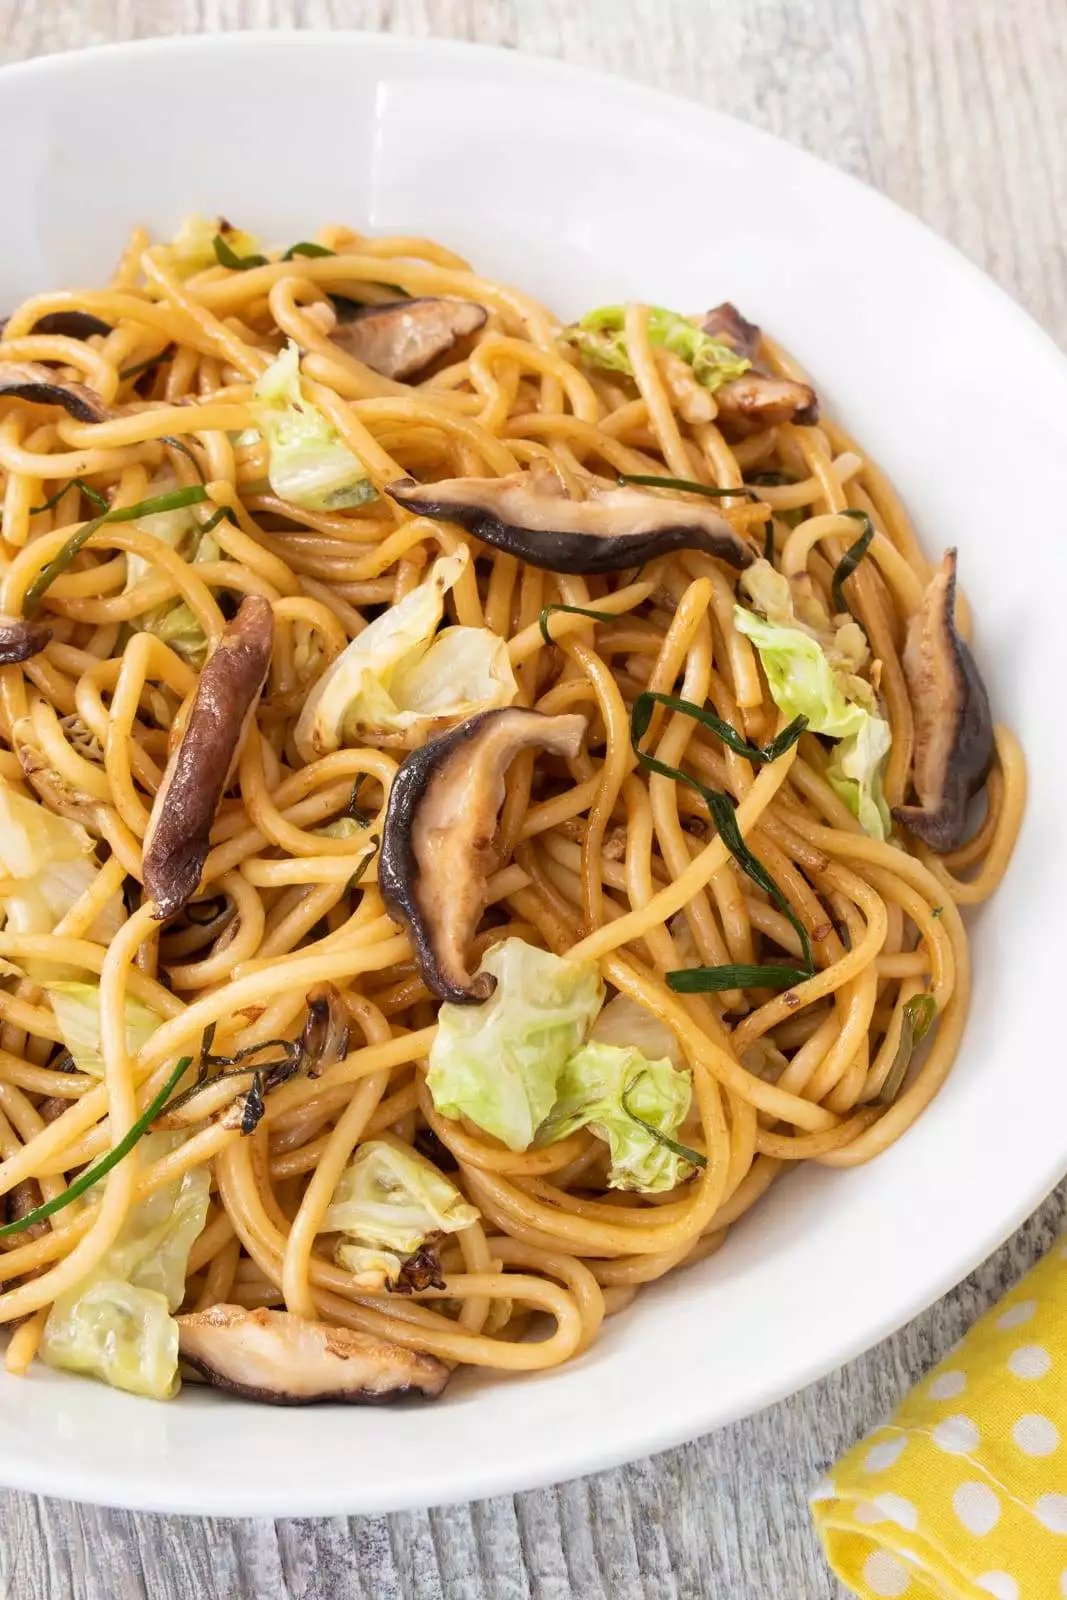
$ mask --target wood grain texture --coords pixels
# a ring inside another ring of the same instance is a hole
[[[750,120],[807,148],[874,185],[917,214],[993,275],[1067,347],[1067,143],[1061,133],[1067,94],[1067,6],[1059,0],[761,0],[300,0],[0,0],[0,60],[120,39],[246,27],[355,27],[471,39],[560,57],[645,81]],[[463,1507],[376,1518],[247,1522],[131,1515],[12,1494],[0,1496],[0,1600],[461,1600],[834,1600],[841,1592],[826,1572],[807,1518],[805,1491],[843,1449],[893,1407],[902,1394],[1048,1246],[1067,1214],[1067,1184],[995,1256],[947,1298],[869,1354],[788,1401],[681,1449],[587,1480]]]

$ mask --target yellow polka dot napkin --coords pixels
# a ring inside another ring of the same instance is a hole
[[[811,1496],[813,1516],[833,1571],[864,1600],[1067,1600],[1067,1244],[1061,1243],[997,1306],[979,1321],[953,1353],[912,1391],[892,1420],[859,1442]]]

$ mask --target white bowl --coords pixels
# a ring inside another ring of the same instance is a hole
[[[1057,1040],[1067,836],[1063,823],[1067,456],[1067,363],[1041,331],[969,264],[905,214],[841,174],[751,128],[636,87],[498,50],[364,35],[298,33],[184,38],[44,59],[0,73],[0,145],[20,152],[5,173],[5,247],[0,257],[0,306],[45,287],[101,283],[130,224],[141,220],[168,234],[186,211],[220,212],[274,240],[300,239],[326,219],[438,238],[567,314],[631,296],[692,309],[733,297],[807,363],[823,397],[893,475],[931,552],[955,543],[977,619],[977,648],[998,715],[1014,724],[1030,756],[1033,798],[1008,882],[974,921],[977,994],[960,1059],[948,1084],[915,1128],[878,1161],[853,1172],[805,1168],[777,1187],[710,1261],[647,1290],[583,1358],[555,1373],[506,1381],[458,1380],[439,1404],[387,1410],[273,1410],[187,1389],[176,1404],[154,1404],[36,1367],[25,1381],[0,1376],[0,1482],[39,1492],[168,1511],[263,1515],[377,1512],[519,1489],[597,1469],[689,1438],[780,1398],[875,1343],[957,1282],[1035,1207],[1067,1167],[1067,1072]]]

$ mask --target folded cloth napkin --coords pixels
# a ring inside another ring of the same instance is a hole
[[[811,1495],[813,1517],[833,1570],[862,1600],[989,1600],[1059,1600],[1067,1595],[1067,1242],[1060,1241],[1043,1261],[975,1326],[948,1358],[913,1390],[891,1421],[860,1441]]]

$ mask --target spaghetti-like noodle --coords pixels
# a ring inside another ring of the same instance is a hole
[[[998,726],[985,816],[970,841],[937,856],[903,827],[872,837],[826,777],[831,746],[810,729],[767,762],[745,758],[786,727],[755,644],[735,623],[737,571],[699,548],[678,548],[625,569],[566,574],[532,564],[440,517],[412,514],[384,491],[399,480],[547,478],[572,502],[634,474],[738,492],[715,500],[655,482],[641,491],[692,514],[709,510],[837,626],[834,573],[869,648],[858,672],[892,737],[881,779],[890,811],[909,800],[918,716],[901,656],[933,572],[885,476],[837,423],[792,417],[733,431],[693,363],[658,339],[647,307],[630,307],[612,337],[625,343],[625,365],[600,364],[539,305],[424,239],[368,238],[336,226],[291,258],[180,271],[174,254],[135,233],[109,288],[28,299],[3,328],[0,364],[31,364],[98,397],[102,421],[0,387],[3,612],[50,628],[46,647],[0,668],[0,776],[8,789],[86,827],[96,843],[91,880],[46,933],[6,916],[0,953],[0,1183],[11,1224],[122,1142],[186,1056],[192,1060],[160,1122],[182,1135],[155,1147],[139,1142],[78,1200],[3,1238],[0,1322],[17,1323],[6,1365],[24,1372],[45,1333],[49,1308],[99,1273],[137,1205],[191,1171],[209,1175],[206,1218],[189,1251],[182,1309],[273,1307],[460,1365],[524,1372],[567,1361],[646,1283],[707,1255],[793,1161],[857,1165],[898,1139],[933,1097],[952,1065],[967,1013],[971,966],[961,910],[996,890],[1021,821],[1026,775],[1016,739]],[[511,764],[473,961],[507,937],[598,967],[601,980],[667,1026],[692,1085],[692,1105],[673,1142],[696,1158],[666,1191],[610,1187],[608,1146],[591,1124],[519,1151],[435,1104],[425,1077],[439,1005],[378,888],[375,854],[403,745],[345,737],[306,760],[294,736],[310,690],[350,641],[427,578],[435,558],[471,553],[444,601],[449,622],[503,639],[517,706],[586,719],[574,758],[520,754]],[[198,893],[166,924],[143,889],[145,831],[204,665],[246,596],[264,597],[274,618],[269,673],[214,820]],[[352,1153],[379,1139],[420,1150],[478,1212],[461,1230],[433,1238],[429,1279],[370,1288],[334,1254],[325,1214]],[[287,340],[300,350],[302,393],[371,480],[363,503],[309,509],[275,491],[257,389]],[[409,380],[375,370],[333,337],[344,300],[382,304],[398,295],[458,299],[485,308],[485,322]],[[71,1061],[47,966],[99,986],[99,1072]],[[309,1027],[308,999],[334,987],[349,1031],[348,1047],[318,1073],[259,1070],[268,1058],[293,1066]],[[147,520],[110,520],[102,513],[181,494],[202,544],[189,560]],[[778,899],[745,870],[698,788],[719,794]],[[83,338],[39,331],[41,319],[77,309],[105,325]],[[929,997],[930,1045],[902,1085],[918,997]],[[790,358],[765,339],[759,349],[766,374],[803,383]],[[737,733],[741,754],[671,700],[710,710]],[[175,615],[178,604],[200,656],[144,620]],[[134,1000],[156,1023],[135,1045],[126,1018]],[[853,572],[838,569],[865,522],[874,530]],[[106,940],[93,927],[121,892],[126,905]],[[665,975],[724,968],[704,989]],[[71,560],[70,537],[93,516],[102,519]],[[786,964],[778,983],[742,970]]]

